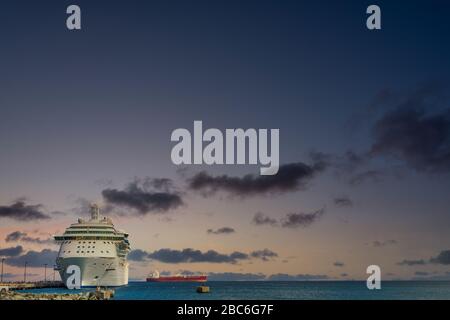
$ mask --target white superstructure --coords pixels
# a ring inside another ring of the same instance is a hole
[[[127,233],[117,230],[114,226],[110,218],[100,216],[98,205],[91,205],[91,219],[87,221],[80,218],[77,223],[73,224],[65,230],[64,234],[53,237],[60,245],[59,253],[56,262],[56,266],[64,283],[69,275],[66,272],[67,267],[71,265],[77,265],[81,271],[81,286],[120,286],[128,284],[128,268],[127,255],[130,250],[130,246]]]

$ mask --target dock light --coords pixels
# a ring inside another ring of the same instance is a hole
[[[3,269],[5,258],[2,258],[1,261],[1,276],[0,283],[3,283],[3,279],[4,269]]]
[[[27,262],[25,262],[24,265],[24,284],[26,281],[26,277],[27,273],[26,275]]]

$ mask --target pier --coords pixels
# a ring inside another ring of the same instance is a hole
[[[59,281],[40,281],[36,282],[8,282],[0,283],[0,288],[8,288],[8,290],[27,290],[31,289],[52,288],[57,288],[64,287],[64,286],[63,282]]]

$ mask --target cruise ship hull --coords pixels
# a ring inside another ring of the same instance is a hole
[[[81,287],[112,286],[122,286],[128,284],[128,263],[125,259],[117,257],[64,257],[66,258],[59,257],[57,263],[57,267],[64,284],[67,284],[67,278],[71,275],[66,273],[67,267],[71,265],[75,265],[79,267],[81,272]]]

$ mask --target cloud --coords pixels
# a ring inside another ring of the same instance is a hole
[[[418,260],[408,260],[406,259],[396,264],[403,266],[410,266],[421,265],[425,265],[427,263],[426,261],[422,259]]]
[[[281,273],[277,273],[279,274],[274,274],[269,276],[266,280],[273,281],[301,281],[320,280],[324,280],[328,279],[328,276],[319,274],[320,275],[308,274],[302,274],[292,275]]]
[[[246,260],[250,258],[248,254],[236,251],[230,254],[223,254],[213,250],[209,250],[204,252],[190,248],[186,248],[181,250],[176,250],[167,248],[163,248],[150,253],[140,250],[134,250],[130,252],[131,258],[137,261],[144,261],[150,259],[166,263],[194,263],[198,262],[221,263],[229,263],[234,264],[241,260]]]
[[[220,191],[226,192],[233,196],[246,197],[270,194],[275,194],[293,191],[306,188],[308,183],[319,173],[325,169],[326,163],[322,161],[317,161],[312,165],[308,165],[300,162],[282,165],[276,175],[268,176],[264,176],[248,174],[242,177],[231,177],[227,175],[217,176],[212,176],[203,171],[188,179],[188,187],[192,190],[202,192],[204,196],[212,195]]]
[[[428,263],[446,265],[450,265],[450,250],[442,250],[438,255],[427,260],[423,259],[417,260],[404,260],[396,264],[401,265],[411,266],[418,265],[424,265]]]
[[[392,245],[394,245],[398,243],[396,240],[390,239],[392,240],[383,241],[379,241],[377,240],[372,242],[372,245],[375,247],[382,247]]]
[[[210,229],[207,230],[208,235],[209,234],[217,234],[215,235],[222,234],[228,234],[235,233],[235,229],[234,229],[230,227],[223,227],[216,230]]]
[[[321,218],[321,217],[325,212],[324,208],[310,213],[288,213],[284,219],[283,218],[281,223],[282,227],[290,228],[307,227],[314,223],[316,221]]]
[[[1,249],[0,250],[0,256],[5,257],[14,257],[20,255],[23,251],[23,247],[21,246],[15,246],[17,247],[12,247]]]
[[[336,267],[344,267],[345,264],[342,262],[337,261],[332,264]]]
[[[218,273],[210,272],[212,273],[208,273],[208,280],[213,281],[250,281],[265,280],[267,276],[261,273],[238,273],[230,272]]]
[[[164,213],[170,210],[174,210],[183,205],[184,204],[180,193],[173,189],[170,179],[154,179],[146,178],[141,180],[137,179],[133,182],[127,185],[124,190],[110,189],[106,189],[102,191],[102,195],[107,204],[116,207],[123,207],[133,209],[140,215],[145,215],[151,213]]]
[[[162,249],[153,252],[148,254],[148,258],[162,262],[167,263],[192,263],[199,262],[222,263],[236,263],[240,260],[245,260],[249,258],[248,254],[236,251],[230,254],[225,254],[219,253],[214,250],[210,250],[203,252],[199,250],[195,250],[191,248],[187,248],[182,250]]]
[[[140,249],[136,249],[129,252],[127,258],[128,256],[128,260],[133,261],[146,261],[148,256],[148,253]]]
[[[423,92],[419,94],[416,92],[411,95],[406,97],[395,109],[384,114],[374,125],[373,132],[375,139],[370,151],[370,156],[383,156],[390,157],[401,160],[417,171],[437,173],[442,172],[449,172],[450,168],[450,108],[433,113],[429,112],[435,104],[436,96],[437,92],[433,90],[427,92]]]
[[[259,212],[257,212],[253,218],[252,223],[256,225],[269,225],[274,226],[278,224],[277,220],[264,215],[263,213]]]
[[[204,252],[190,248],[179,250],[164,248],[152,252],[148,252],[139,249],[131,251],[128,256],[128,259],[134,261],[143,261],[154,260],[162,262],[175,264],[180,263],[226,263],[235,264],[241,261],[249,260],[255,258],[265,261],[278,256],[276,253],[268,249],[254,251],[249,254],[237,251],[228,254],[220,253],[214,250],[209,250]]]
[[[27,205],[25,200],[21,199],[8,206],[0,206],[0,218],[8,218],[20,221],[42,220],[49,219],[51,217],[42,211],[43,205],[39,204],[35,205]]]
[[[7,235],[5,239],[6,242],[15,242],[19,241],[24,242],[39,244],[55,244],[55,241],[51,238],[44,239],[32,237],[28,237],[27,233],[16,231]]]
[[[445,251],[441,251],[437,256],[430,259],[431,264],[432,263],[446,265],[450,265],[450,250],[443,250]]]
[[[36,251],[29,251],[23,255],[12,257],[6,259],[6,263],[11,266],[15,266],[20,267],[24,266],[24,263],[27,262],[27,266],[32,267],[43,267],[45,264],[52,265],[55,263],[58,252],[48,249],[44,249],[40,252]]]
[[[311,225],[319,219],[325,213],[325,209],[321,209],[310,213],[302,213],[304,212],[296,213],[289,213],[283,218],[278,221],[275,219],[269,217],[260,212],[256,213],[252,220],[252,223],[259,226],[263,225],[280,226],[284,228],[296,228],[301,227],[305,228]]]
[[[20,238],[27,235],[28,234],[19,231],[15,231],[7,235],[5,239],[6,242],[12,242],[20,240]]]
[[[347,196],[341,196],[343,197],[338,197],[334,199],[334,204],[339,207],[349,207],[353,206],[353,201]]]
[[[416,271],[415,274],[417,276],[428,276],[429,274],[428,272],[418,271]]]
[[[278,257],[278,254],[266,248],[266,249],[261,250],[257,250],[250,253],[250,256],[254,258],[258,258],[263,260],[264,261],[268,261],[273,258]]]

